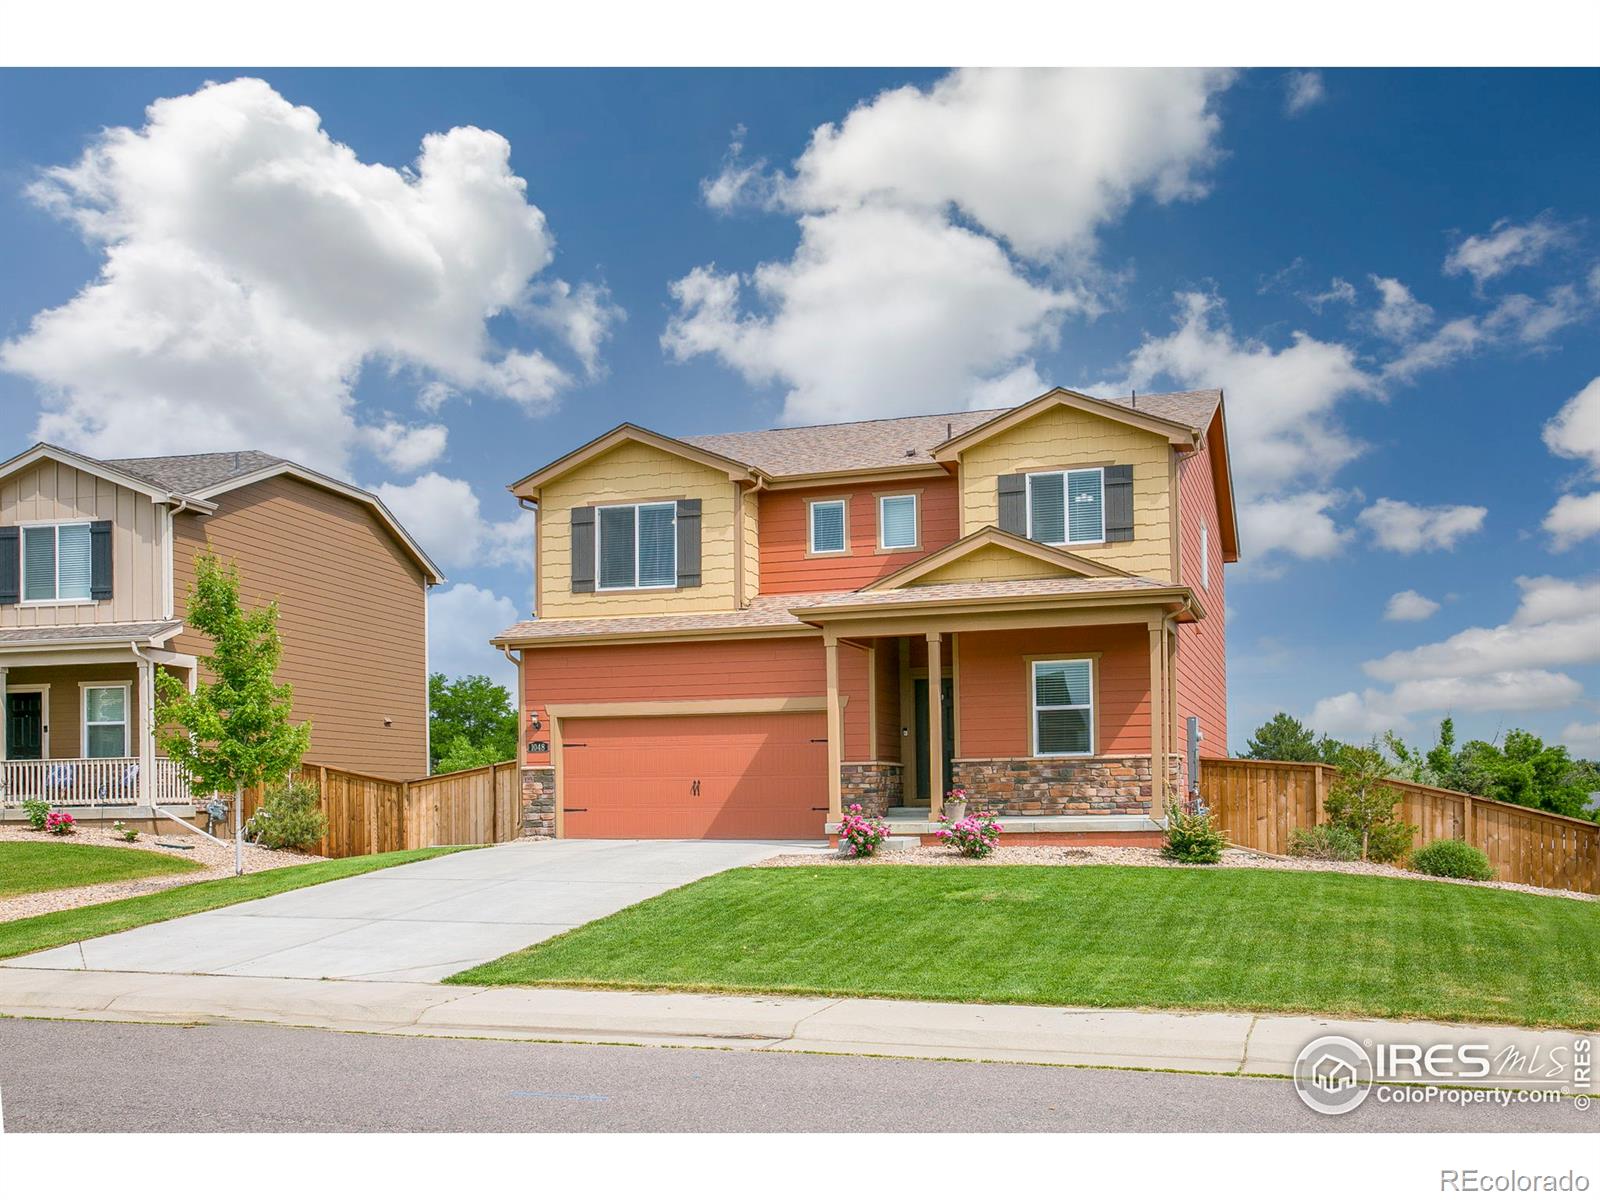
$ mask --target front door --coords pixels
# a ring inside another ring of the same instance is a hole
[[[42,692],[8,692],[6,699],[7,758],[15,760],[37,760],[42,757],[43,731],[43,715]]]
[[[916,798],[925,803],[931,802],[930,787],[928,681],[925,676],[913,680],[913,699],[916,746]],[[954,753],[954,714],[952,680],[946,677],[941,688],[943,739],[943,776],[947,783],[951,776],[951,764]]]

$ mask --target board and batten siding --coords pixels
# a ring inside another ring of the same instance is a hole
[[[1202,621],[1178,625],[1178,650],[1175,670],[1178,750],[1185,746],[1185,718],[1198,716],[1203,736],[1200,748],[1201,758],[1228,756],[1226,642],[1224,567],[1218,527],[1218,515],[1210,455],[1203,448],[1180,458],[1178,466],[1179,504],[1180,581],[1195,592],[1207,615]],[[1209,569],[1202,573],[1201,528],[1207,531]]]
[[[168,527],[164,508],[146,496],[98,476],[45,459],[0,480],[0,527],[38,522],[112,521],[113,590],[111,600],[60,604],[25,604],[0,606],[0,628],[145,622],[168,618],[172,612],[167,590],[166,561]]]
[[[1081,544],[1067,547],[1072,552],[1153,580],[1172,580],[1170,446],[1163,436],[1091,413],[1059,405],[971,447],[961,453],[962,535],[999,523],[997,486],[1000,475],[1082,466],[1127,465],[1133,466],[1134,539],[1127,542]]]
[[[734,491],[727,474],[639,442],[626,442],[542,486],[540,497],[539,593],[542,617],[611,616],[736,609],[735,566],[736,533]],[[573,593],[571,585],[571,510],[578,507],[696,498],[701,500],[701,586]]]
[[[312,722],[310,760],[356,772],[403,779],[427,774],[426,590],[421,569],[365,505],[291,477],[280,476],[216,496],[217,511],[209,516],[183,512],[174,518],[174,579],[180,614],[194,578],[196,555],[208,546],[239,567],[242,599],[249,606],[278,602],[284,651],[280,679],[294,686],[294,719]],[[187,631],[173,642],[178,651],[200,654],[210,649],[204,636]]]

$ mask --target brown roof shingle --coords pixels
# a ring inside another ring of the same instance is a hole
[[[173,619],[153,622],[113,624],[41,626],[0,629],[0,647],[5,647],[79,641],[100,641],[115,642],[146,641],[166,632],[182,629],[182,623]]]
[[[182,494],[190,494],[287,461],[261,451],[245,450],[241,451],[168,456],[100,460],[107,465],[163,488]]]

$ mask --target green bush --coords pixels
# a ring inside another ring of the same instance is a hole
[[[1451,839],[1438,839],[1411,854],[1410,864],[1413,869],[1422,873],[1438,877],[1477,880],[1490,880],[1494,873],[1486,855],[1482,850],[1463,841]]]
[[[1357,860],[1360,856],[1360,841],[1355,833],[1344,827],[1325,824],[1306,829],[1296,829],[1291,832],[1289,844],[1290,855],[1300,857],[1341,862]]]
[[[50,802],[36,798],[23,801],[23,805],[30,827],[36,831],[44,831],[47,817],[51,811]]]
[[[1162,852],[1164,856],[1187,864],[1209,864],[1219,862],[1226,843],[1224,832],[1216,828],[1207,814],[1180,810],[1170,815]]]
[[[261,807],[252,815],[245,827],[246,838],[268,849],[310,849],[327,834],[327,821],[320,809],[320,798],[316,787],[304,781],[296,780],[291,782],[273,785],[268,788]]]

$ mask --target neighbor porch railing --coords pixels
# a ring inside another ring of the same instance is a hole
[[[17,806],[28,800],[41,799],[58,806],[85,805],[129,805],[141,802],[140,763],[136,757],[117,758],[18,760],[0,762],[0,806]],[[191,797],[189,782],[179,765],[164,757],[155,759],[154,802],[188,801]]]

